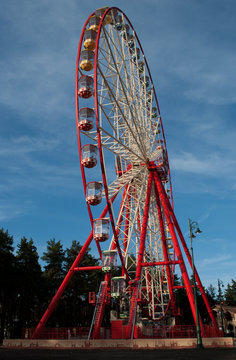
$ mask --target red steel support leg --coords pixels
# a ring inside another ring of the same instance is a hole
[[[39,323],[36,328],[32,336],[32,339],[36,339],[39,335],[41,330],[45,325],[48,319],[55,308],[60,298],[67,286],[74,273],[74,268],[78,267],[79,264],[83,258],[90,244],[93,239],[93,232],[92,230],[89,236],[78,255],[67,274],[59,288],[48,307]],[[107,204],[99,218],[103,218],[106,214],[108,210]],[[112,203],[115,199],[116,195],[111,199]]]
[[[160,198],[164,211],[167,222],[171,235],[179,264],[183,279],[187,294],[192,312],[195,323],[196,325],[196,317],[195,306],[194,297],[191,284],[188,275],[187,271],[178,242],[175,232],[168,209],[168,207],[165,198],[164,193],[161,186],[161,182],[157,173],[155,172],[154,176],[156,185],[157,187]]]
[[[54,309],[60,298],[67,286],[74,273],[74,268],[78,266],[88,248],[90,244],[93,239],[93,231],[91,231],[91,232],[83,247],[80,252],[63,281],[59,288],[48,307],[36,328],[32,336],[32,339],[37,339],[40,333],[42,328],[44,327],[47,321]]]
[[[179,226],[173,210],[170,203],[168,198],[166,198],[166,202],[167,202],[170,213],[179,236],[186,255],[188,259],[189,263],[192,269],[192,265],[191,256],[187,246],[181,230]],[[196,280],[207,309],[213,324],[217,331],[219,331],[218,325],[215,318],[212,310],[205,292],[201,282],[200,278],[196,269],[195,267],[195,278]]]
[[[147,284],[147,288],[146,292],[147,291],[149,303],[153,302],[152,301],[152,295],[151,280],[151,276],[149,270],[150,269],[145,269],[146,273]],[[138,209],[137,217],[138,227],[140,234],[141,232],[141,226],[139,210]]]
[[[125,227],[124,242],[124,246],[123,250],[125,254],[126,251],[128,238],[129,231],[130,215],[130,189],[127,195],[127,205],[125,219]],[[123,267],[122,270],[122,275],[123,277],[125,273]]]
[[[138,294],[138,286],[141,279],[142,264],[143,260],[145,245],[146,234],[148,218],[149,213],[150,199],[152,185],[153,177],[152,172],[149,173],[149,174],[145,204],[143,219],[142,229],[140,237],[139,251],[136,271],[136,275],[132,294],[131,305],[128,326],[127,333],[127,337],[129,338],[133,337],[133,333],[135,320],[136,316],[137,298]]]
[[[161,232],[161,236],[163,245],[163,249],[164,257],[165,261],[168,262],[169,261],[167,247],[165,234],[163,220],[160,203],[160,200],[157,187],[156,186],[155,181],[154,183],[154,187],[156,199],[158,214]],[[169,263],[168,265],[167,263],[166,267],[168,281],[169,291],[170,291],[171,303],[173,313],[176,313],[176,309],[175,300],[173,289],[173,278],[171,272]]]
[[[149,214],[150,198],[152,185],[153,177],[152,172],[150,172],[149,175],[147,190],[145,205],[143,218],[142,231],[140,237],[140,242],[138,258],[137,264],[136,275],[135,281],[138,282],[140,279],[141,275],[143,258],[145,246],[146,233],[147,227],[148,218]]]

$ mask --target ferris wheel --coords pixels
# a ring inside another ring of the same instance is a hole
[[[73,274],[73,271],[85,270],[92,271],[103,271],[104,277],[97,297],[91,296],[91,302],[95,302],[95,310],[88,338],[99,338],[103,315],[105,307],[115,303],[117,308],[113,313],[113,319],[121,319],[126,327],[126,338],[133,338],[136,325],[146,321],[161,322],[168,310],[175,317],[179,316],[174,297],[174,278],[175,266],[179,265],[195,321],[195,306],[192,288],[186,269],[176,232],[191,265],[190,255],[173,211],[173,203],[171,181],[165,136],[155,89],[146,59],[138,37],[128,18],[119,8],[100,8],[90,15],[83,28],[79,44],[76,68],[75,94],[77,134],[83,185],[92,231],[66,277],[38,326],[33,337],[37,337],[40,329],[47,320]],[[92,241],[95,242],[102,266],[81,268],[78,266]],[[198,275],[195,270],[196,279],[209,312],[210,308]]]
[[[151,189],[150,166],[154,166],[157,170],[166,193],[171,198],[171,188],[167,152],[161,117],[152,78],[139,40],[131,24],[122,11],[114,8],[109,11],[105,9],[98,10],[88,19],[82,32],[78,55],[76,87],[76,97],[79,149],[82,175],[89,214],[94,232],[94,236],[103,261],[115,266],[115,252],[122,268],[121,277],[111,278],[111,294],[126,299],[130,289],[130,283],[135,282],[141,243],[140,241],[144,219],[148,208],[145,248],[142,255],[142,263],[146,264],[140,272],[137,291],[137,297],[141,299],[140,313],[141,318],[151,318],[156,320],[164,316],[170,304],[170,288],[168,282],[173,281],[173,265],[151,267],[147,265],[156,262],[170,261],[174,259],[173,245],[166,220],[160,220],[161,208],[157,206],[154,186]],[[97,215],[93,215],[95,206],[104,207],[105,203],[108,207],[109,218],[96,219]],[[109,224],[112,235],[109,245],[105,251],[100,250],[100,244],[106,240]],[[165,235],[166,241],[163,245],[162,235]],[[100,166],[100,173],[96,168]]]

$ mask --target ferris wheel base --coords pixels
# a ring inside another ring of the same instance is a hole
[[[174,349],[197,348],[197,338],[173,338],[171,339],[132,339],[134,340],[126,339],[109,339],[87,340],[80,339],[72,340],[62,340],[24,339],[4,339],[2,347],[6,349],[26,349],[28,348],[37,350],[38,349],[79,349],[83,350],[88,349],[111,349],[115,350],[128,349],[132,350],[143,349]],[[233,348],[234,344],[233,338],[227,337],[214,337],[210,338],[203,338],[203,342],[204,348]]]

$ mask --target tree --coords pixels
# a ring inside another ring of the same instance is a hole
[[[50,295],[54,294],[56,290],[57,290],[63,279],[63,266],[65,258],[65,252],[62,245],[60,241],[56,241],[53,237],[53,239],[50,239],[47,243],[47,251],[42,254],[44,255],[40,258],[46,262],[46,264],[44,268],[44,276],[50,286]]]
[[[0,340],[4,338],[7,335],[11,335],[11,329],[13,325],[14,321],[14,314],[15,302],[17,294],[17,286],[18,284],[17,279],[17,275],[16,262],[15,257],[13,253],[14,249],[13,244],[13,236],[8,235],[8,230],[4,231],[3,227],[0,231],[0,289],[0,315],[1,319],[0,324]]]
[[[63,296],[63,300],[65,304],[65,317],[67,322],[67,326],[85,326],[90,324],[92,315],[94,309],[93,306],[88,303],[88,297],[89,291],[93,291],[97,292],[102,278],[102,273],[97,271],[77,271],[73,276]],[[74,240],[70,248],[66,249],[65,264],[65,275],[66,275],[82,247],[78,241]],[[83,259],[81,266],[94,266],[98,265],[98,261],[89,253],[90,249],[88,249]]]
[[[47,307],[58,289],[63,279],[64,275],[63,269],[65,257],[65,252],[62,245],[60,241],[56,241],[54,237],[47,242],[47,251],[43,253],[42,259],[47,263],[44,267],[43,276],[46,282],[45,287],[45,292],[44,296],[45,304],[43,304],[43,307]],[[61,303],[60,301],[59,303],[54,311],[47,324],[50,326],[58,326],[61,324],[63,316],[62,312],[60,311]]]
[[[175,290],[176,307],[177,306],[180,310],[181,308],[181,313],[183,314],[180,320],[183,324],[194,324],[194,320],[193,316],[188,297],[187,296],[185,288],[183,287],[184,288],[179,288]],[[197,304],[199,312],[200,315],[204,323],[209,323],[210,321],[210,317],[207,310],[205,303],[203,299],[200,291],[196,283]],[[183,281],[182,276],[180,280],[177,275],[175,275],[174,280],[174,285],[176,286],[183,285]],[[194,281],[193,280],[193,275],[192,276],[191,274],[190,281],[193,286]]]
[[[236,281],[232,279],[231,282],[231,284],[228,284],[225,293],[225,301],[226,305],[232,306],[236,306]]]
[[[210,284],[207,289],[206,292],[207,297],[209,301],[211,307],[215,306],[216,302],[216,290],[212,284]]]
[[[189,302],[189,300],[187,296],[186,291],[184,287],[180,288],[178,288],[174,291],[175,295],[176,306],[180,309],[182,314],[183,314],[179,320],[182,324],[193,324],[193,317],[191,309]],[[175,273],[174,280],[174,285],[177,286],[183,286],[184,282],[182,276],[180,279]]]
[[[42,296],[42,289],[43,285],[42,272],[41,267],[39,263],[39,257],[35,246],[32,239],[28,240],[24,237],[23,237],[17,247],[18,247],[16,258],[18,267],[19,289],[17,304],[18,311],[19,329],[21,329],[24,327],[34,327],[39,317],[39,310],[41,306]]]

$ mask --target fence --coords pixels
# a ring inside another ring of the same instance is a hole
[[[42,339],[87,339],[88,337],[90,327],[49,327],[47,328],[43,328],[40,333],[39,338]],[[26,328],[22,329],[22,338],[26,339],[30,339],[32,336],[35,329],[33,328]]]
[[[156,325],[152,326],[146,326],[142,328],[137,328],[136,333],[137,338],[193,338],[197,337],[196,330],[196,326],[194,325],[185,325],[165,326],[161,326]],[[202,334],[202,337],[223,337],[224,335],[223,331],[218,331],[213,327],[209,325],[204,325],[204,334]]]
[[[135,326],[134,338],[142,339],[149,339],[181,338],[196,338],[196,329],[195,325],[186,325],[164,326],[156,324],[158,325],[146,325],[142,327]],[[40,334],[40,339],[87,339],[89,332],[89,327],[56,327],[52,328],[43,328]],[[126,338],[127,326],[123,325],[121,331],[117,333],[118,337],[113,333],[112,328],[100,328],[100,338],[106,339],[113,338]],[[217,332],[216,329],[209,325],[204,325],[204,333],[203,337],[223,337],[224,333],[221,331]],[[22,332],[22,338],[27,339],[31,339],[34,329],[32,328],[25,328]]]

